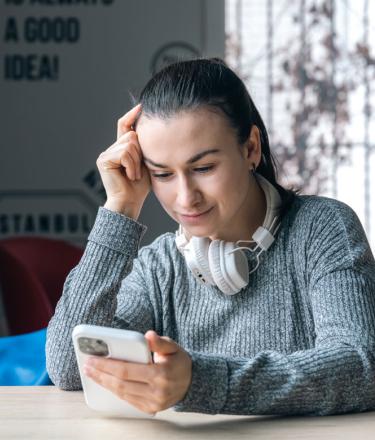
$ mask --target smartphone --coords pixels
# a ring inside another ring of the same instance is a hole
[[[92,409],[100,412],[101,415],[113,417],[139,417],[146,418],[153,417],[153,415],[143,412],[126,401],[119,398],[113,393],[95,382],[83,373],[83,367],[88,356],[96,356],[117,359],[131,362],[147,364],[152,363],[152,357],[146,340],[143,334],[135,331],[117,329],[106,327],[82,324],[75,327],[72,333],[72,337],[84,394],[87,405]]]

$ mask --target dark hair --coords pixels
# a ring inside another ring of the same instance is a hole
[[[252,126],[256,125],[259,129],[262,149],[261,161],[256,171],[264,177],[278,189],[283,202],[281,216],[290,205],[295,195],[293,190],[286,189],[277,183],[277,166],[270,149],[267,131],[263,121],[242,80],[228,67],[224,61],[218,58],[200,58],[187,61],[181,61],[167,66],[154,75],[145,86],[140,94],[139,101],[142,105],[142,114],[151,117],[168,118],[181,111],[195,109],[203,106],[207,106],[216,111],[218,109],[225,114],[229,122],[236,132],[239,143],[243,144],[249,137]]]

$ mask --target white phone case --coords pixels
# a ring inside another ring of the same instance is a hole
[[[73,342],[86,402],[89,407],[103,414],[101,415],[117,417],[137,417],[148,418],[154,416],[141,411],[126,401],[121,399],[111,392],[95,382],[84,374],[82,369],[86,360],[90,355],[81,351],[80,346],[85,343],[85,339],[81,339],[79,344],[79,338],[88,338],[89,344],[91,344],[91,340],[103,341],[106,343],[98,343],[97,347],[105,347],[106,344],[108,348],[108,354],[101,357],[106,357],[144,364],[152,363],[152,358],[144,334],[134,331],[117,329],[98,326],[81,324],[76,326],[72,333]],[[103,354],[106,350],[103,348]]]

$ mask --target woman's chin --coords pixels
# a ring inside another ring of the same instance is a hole
[[[184,230],[187,235],[192,236],[203,238],[205,237],[209,237],[215,235],[215,230],[202,226],[190,226],[192,225],[186,226],[182,225],[182,226]]]

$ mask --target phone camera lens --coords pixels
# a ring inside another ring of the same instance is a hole
[[[83,337],[82,337],[78,339],[78,341],[79,349],[84,353],[90,355],[100,356],[104,357],[109,355],[109,350],[107,344],[103,341],[99,339],[95,339]]]

